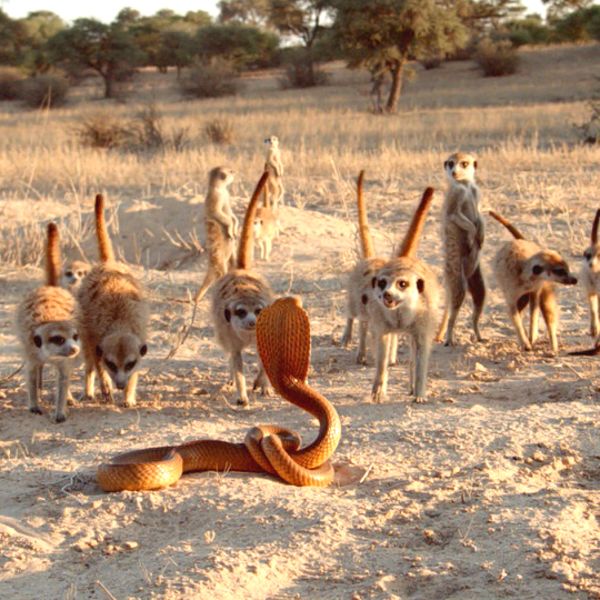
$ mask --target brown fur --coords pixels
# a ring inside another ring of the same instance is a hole
[[[265,279],[250,269],[254,220],[261,193],[270,175],[266,172],[261,176],[247,208],[239,243],[237,268],[220,278],[215,285],[212,306],[212,319],[218,340],[223,349],[230,355],[230,370],[238,392],[238,404],[247,406],[249,402],[243,369],[242,351],[245,347],[256,344],[255,331],[256,319],[261,310],[273,302],[274,294]],[[268,390],[268,381],[261,364],[253,389],[259,388],[265,394]]]
[[[95,200],[95,218],[97,239],[100,259],[102,262],[113,261],[115,260],[112,244],[109,236],[105,219],[104,208],[104,199],[101,194],[97,194]]]
[[[269,144],[266,159],[263,170],[269,173],[269,179],[264,189],[264,205],[270,207],[276,215],[278,214],[279,204],[283,202],[284,189],[282,178],[284,171],[279,148],[279,139],[275,136],[271,136],[264,141]]]
[[[21,342],[27,377],[29,411],[40,415],[39,396],[42,383],[42,373],[44,364],[50,363],[57,369],[58,375],[54,417],[57,422],[66,420],[66,405],[69,398],[69,381],[75,358],[80,351],[76,326],[77,314],[77,304],[71,293],[57,286],[60,272],[60,252],[58,231],[55,224],[49,223],[47,230],[47,239],[45,273],[46,284],[29,293],[18,306],[16,316],[16,325],[18,337]]]
[[[97,199],[96,206],[97,230],[99,251],[102,262],[93,268],[83,281],[78,293],[78,297],[81,309],[79,325],[84,353],[86,374],[85,393],[87,397],[93,397],[95,372],[99,376],[102,393],[105,401],[112,401],[109,376],[119,389],[124,389],[124,405],[129,406],[136,404],[136,388],[140,361],[147,351],[147,326],[149,311],[142,286],[126,266],[107,257],[114,257],[112,245],[104,224],[103,211],[103,202]]]
[[[79,289],[81,282],[91,269],[91,265],[86,262],[78,260],[74,260],[63,267],[60,279],[60,286],[74,293]]]
[[[276,235],[277,231],[277,218],[270,206],[262,206],[257,208],[254,224],[254,241],[259,251],[259,258],[269,261],[271,252],[273,239]]]
[[[428,186],[423,194],[420,202],[412,218],[407,232],[396,254],[397,257],[415,257],[428,211],[432,201],[434,193],[434,189]]]
[[[561,255],[554,251],[542,248],[537,244],[521,237],[510,241],[501,246],[494,259],[493,266],[497,282],[505,297],[510,317],[515,327],[521,347],[525,350],[531,350],[538,336],[538,324],[540,308],[549,334],[553,353],[558,352],[557,330],[558,326],[558,309],[555,296],[555,283],[574,285],[578,280],[570,274],[568,265]],[[529,303],[530,309],[530,327],[529,336],[525,332],[522,320],[522,312]],[[501,217],[503,224],[512,232],[517,230]]]
[[[590,315],[590,334],[596,341],[597,346],[600,341],[600,318],[599,314],[600,282],[600,244],[598,244],[598,228],[600,221],[600,209],[598,209],[595,215],[591,231],[590,240],[590,245],[584,252],[584,261],[581,270],[581,281],[588,299]]]

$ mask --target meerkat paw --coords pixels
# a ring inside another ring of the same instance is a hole
[[[135,407],[137,403],[136,400],[136,398],[126,398],[125,400],[124,398],[123,405],[126,409],[127,408]]]
[[[598,326],[596,325],[592,325],[590,329],[590,333],[591,337],[596,338],[598,337]]]
[[[54,421],[57,423],[62,423],[66,421],[66,415],[63,413],[56,413],[54,416]]]
[[[67,403],[69,406],[73,406],[77,404],[77,397],[76,399],[70,391],[69,390],[67,397]]]
[[[37,406],[33,407],[30,407],[29,410],[32,414],[42,415],[43,413],[43,411]]]
[[[424,396],[415,396],[413,400],[415,404],[416,403],[419,404],[423,404],[427,403],[427,398]]]
[[[111,391],[107,389],[108,390],[102,390],[101,394],[103,402],[107,404],[113,404],[114,402],[113,396]]]
[[[386,392],[380,388],[376,388],[378,389],[374,389],[371,395],[371,401],[374,403],[382,403],[386,400],[387,396]]]
[[[367,361],[365,353],[361,353],[356,355],[356,364],[361,365],[366,365],[367,363]]]
[[[533,349],[533,345],[532,347],[531,343],[527,342],[528,343],[522,343],[521,346],[521,350],[524,351],[531,352]]]
[[[254,380],[252,390],[257,391],[258,389],[259,394],[264,397],[271,397],[272,394],[270,385],[264,379],[259,376]]]
[[[90,394],[84,392],[80,394],[79,399],[80,402],[93,402],[94,400],[94,396]]]
[[[241,397],[237,399],[237,405],[244,408],[249,406],[249,400],[246,396],[245,398]]]

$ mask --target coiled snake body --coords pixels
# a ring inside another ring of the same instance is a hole
[[[334,473],[329,459],[338,445],[341,435],[341,424],[336,410],[327,400],[306,384],[310,355],[310,329],[308,317],[297,298],[281,298],[259,313],[256,332],[257,346],[265,370],[275,390],[285,399],[308,412],[320,421],[318,437],[306,447],[300,448],[301,441],[297,433],[278,426],[262,425],[249,429],[243,444],[214,440],[197,440],[180,445],[144,449],[118,455],[109,463],[101,464],[97,471],[97,480],[103,491],[142,490],[159,489],[173,484],[186,472],[211,470],[222,471],[226,470],[269,473],[297,486],[326,486],[332,481]]]

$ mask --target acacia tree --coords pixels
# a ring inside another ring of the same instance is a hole
[[[97,72],[103,78],[105,87],[104,98],[110,98],[114,96],[114,84],[141,64],[144,58],[144,54],[136,45],[133,36],[118,23],[107,25],[95,19],[77,19],[71,28],[60,31],[49,40],[48,45],[53,62],[65,64],[70,71],[89,68]]]
[[[26,48],[23,53],[22,62],[26,69],[33,74],[46,72],[50,66],[46,48],[48,40],[60,31],[66,28],[65,22],[58,16],[54,13],[49,11],[37,11],[29,13],[27,17],[20,20],[26,36]]]
[[[385,108],[388,113],[396,113],[400,97],[404,70],[409,59],[426,57],[434,51],[441,55],[463,46],[467,40],[467,29],[461,21],[452,2],[436,0],[373,0],[366,2],[359,0],[331,0],[336,12],[334,30],[343,50],[347,53],[349,66],[354,68],[364,66],[379,73],[390,73],[391,85]]]

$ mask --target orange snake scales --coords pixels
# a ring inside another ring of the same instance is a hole
[[[259,314],[256,331],[257,347],[266,372],[275,390],[285,399],[308,412],[320,421],[319,433],[314,442],[300,449],[300,437],[294,432],[278,426],[262,425],[249,429],[243,444],[213,440],[197,440],[180,445],[143,449],[116,455],[110,463],[101,464],[97,471],[97,480],[103,491],[142,490],[158,489],[174,484],[185,472],[210,470],[225,471],[265,472],[279,477],[288,483],[299,486],[326,486],[333,480],[334,471],[329,460],[338,445],[341,435],[341,424],[335,408],[322,396],[306,384],[310,355],[310,329],[308,317],[298,299],[289,297],[276,301]]]

